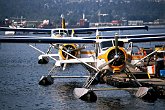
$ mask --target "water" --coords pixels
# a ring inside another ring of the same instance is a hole
[[[98,91],[96,92],[98,99],[96,103],[88,103],[75,98],[73,94],[73,89],[76,87],[81,87],[86,79],[55,79],[54,84],[46,87],[38,85],[39,80],[42,75],[46,75],[53,65],[54,61],[50,61],[47,65],[40,65],[37,63],[37,59],[40,54],[31,48],[26,44],[1,44],[0,47],[0,109],[3,110],[74,110],[72,109],[79,110],[96,110],[94,109],[101,110],[116,110],[120,109],[127,110],[154,110],[156,109],[161,110],[165,110],[165,99],[159,99],[153,103],[145,102],[132,96],[132,95],[125,91]],[[68,75],[72,74],[77,75],[81,74],[82,75],[88,72],[80,65],[68,65],[65,72],[60,70],[62,69],[57,67],[53,74],[64,74]],[[41,48],[46,51],[49,45],[39,45],[38,43],[37,47]],[[97,85],[97,87],[102,86],[108,87],[106,85]]]

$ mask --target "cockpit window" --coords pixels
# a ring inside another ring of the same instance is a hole
[[[64,37],[67,36],[66,30],[52,30],[52,34],[51,32],[52,36],[60,35]]]
[[[124,42],[122,41],[118,41],[118,46],[120,47],[124,47]],[[115,45],[115,42],[114,43]]]
[[[107,48],[115,46],[115,41],[104,41],[100,43],[101,49],[107,49]],[[124,42],[120,41],[118,41],[118,45],[119,47],[123,47],[124,46]]]
[[[101,49],[103,49],[108,48],[113,46],[112,41],[104,41],[100,43]]]

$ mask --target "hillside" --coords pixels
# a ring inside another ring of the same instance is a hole
[[[107,22],[113,20],[119,20],[123,19],[132,20],[137,20],[152,21],[156,19],[165,19],[165,1],[163,0],[1,0],[0,5],[0,19],[4,19],[6,17],[18,17],[22,16],[30,20],[39,20],[48,19],[52,20],[56,22],[59,22],[61,13],[62,15],[63,13],[65,17],[69,22],[73,23],[81,18],[82,18],[82,13],[85,13],[90,22],[98,22],[99,19],[98,14],[100,10],[100,14],[108,14],[104,16],[103,15],[99,17],[102,17],[100,18],[101,22]]]

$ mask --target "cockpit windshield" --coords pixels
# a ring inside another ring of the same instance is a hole
[[[100,43],[100,46],[102,50],[107,49],[107,48],[115,46],[115,41],[113,40],[114,41],[111,40],[109,41],[104,41]],[[124,46],[124,42],[122,41],[118,41],[118,45],[119,47],[123,47]]]
[[[52,36],[61,35],[62,37],[66,37],[67,35],[66,30],[62,30],[58,29],[60,30],[52,30],[51,35]]]
[[[100,45],[101,49],[105,49],[113,46],[112,41],[104,41],[100,43]]]

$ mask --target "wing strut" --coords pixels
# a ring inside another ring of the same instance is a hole
[[[41,52],[41,53],[46,55],[47,54],[37,48],[30,44],[29,45],[29,46],[38,51]],[[47,56],[49,57],[55,61],[56,61],[58,60],[54,58],[51,56]]]

